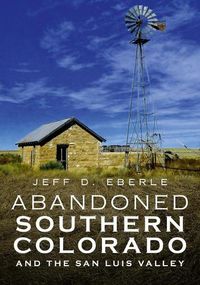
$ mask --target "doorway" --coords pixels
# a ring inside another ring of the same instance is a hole
[[[56,158],[58,162],[61,162],[62,166],[63,164],[64,169],[68,169],[68,150],[67,152],[68,145],[66,144],[59,144],[58,143],[57,148]]]

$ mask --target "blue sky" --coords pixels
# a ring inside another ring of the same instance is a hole
[[[164,33],[156,32],[149,43],[145,47],[146,59],[151,79],[151,93],[156,106],[157,112],[158,125],[163,138],[163,145],[180,147],[183,143],[191,147],[200,147],[200,98],[199,94],[200,76],[200,42],[199,31],[200,5],[199,1],[179,0],[120,1],[108,0],[27,0],[13,1],[9,0],[1,2],[0,17],[0,33],[1,37],[0,52],[0,149],[13,149],[17,141],[35,128],[42,124],[70,117],[76,117],[98,133],[107,139],[107,144],[124,144],[125,140],[134,56],[134,46],[129,44],[131,37],[124,24],[124,16],[129,8],[137,4],[144,4],[153,9],[159,18],[166,20],[167,29]]]

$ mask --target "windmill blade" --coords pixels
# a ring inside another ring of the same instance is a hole
[[[137,19],[137,18],[134,14],[129,11],[128,11],[126,15],[126,17],[130,17],[132,19]]]
[[[159,22],[157,18],[155,16],[154,18],[148,19],[148,23],[151,22]]]
[[[153,10],[149,9],[147,13],[146,12],[145,17],[149,18],[148,17],[153,13]]]
[[[143,11],[143,15],[144,17],[149,8],[146,6],[144,6]]]
[[[159,22],[157,18],[153,18],[155,19],[148,20],[148,24],[154,24]]]
[[[125,19],[125,22],[126,26],[134,25],[137,24],[135,20],[129,20]]]
[[[136,18],[134,13],[133,15],[133,9],[130,9],[125,17],[125,23],[129,32],[132,33],[135,31],[138,26],[138,24],[136,23],[138,16]]]
[[[129,20],[125,19],[126,26],[127,25],[137,24],[136,23],[136,21],[135,20],[131,20],[127,19]]]
[[[131,33],[135,32],[139,27],[137,26],[139,25],[135,25],[129,28],[129,29]]]
[[[140,15],[140,12],[139,5],[137,5],[133,7],[137,15]]]
[[[144,10],[145,6],[143,4],[142,6],[141,15],[143,15],[144,14]]]
[[[155,30],[153,31],[158,30],[157,27],[153,26],[155,25],[149,24],[148,23],[148,28],[149,26],[150,30]]]
[[[133,17],[131,17],[128,15],[126,15],[125,18],[125,23],[126,21],[130,21],[134,22],[135,21],[136,23],[137,19]]]
[[[129,11],[129,12],[135,16],[135,18],[138,18],[138,15],[133,6]]]
[[[143,5],[139,5],[138,8],[140,16],[141,15],[143,14]]]
[[[126,19],[129,20],[136,20],[136,18],[135,17],[130,15],[126,15],[125,17],[125,21]]]
[[[146,17],[148,18],[146,19],[150,19],[149,20],[153,18],[156,18],[157,17],[155,13],[152,14]]]
[[[150,8],[146,6],[146,8],[147,8],[145,13],[144,16],[146,17],[151,9]]]
[[[158,26],[154,24],[149,24],[150,26],[156,30],[159,30]]]
[[[157,23],[159,22],[157,18],[153,19],[152,19],[148,21],[148,24],[152,24]]]
[[[132,33],[132,32],[134,29],[135,28],[138,26],[134,25],[130,25],[132,26],[127,26],[128,30]]]
[[[131,30],[131,32],[133,28],[138,27],[138,24],[134,21],[125,21],[126,26],[129,31]]]
[[[133,23],[128,23],[127,22],[126,27],[129,29],[135,26],[139,26],[137,24]]]
[[[134,27],[137,27],[138,25],[134,23],[130,24],[128,24],[126,25],[128,29],[130,29]]]
[[[147,26],[150,32],[155,31],[155,29],[151,26],[149,25]]]
[[[128,30],[131,32],[132,34],[138,27],[138,25],[136,25]]]

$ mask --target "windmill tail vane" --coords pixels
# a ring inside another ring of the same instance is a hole
[[[166,29],[166,23],[164,22],[157,22],[154,26],[154,28],[161,31],[165,31]]]

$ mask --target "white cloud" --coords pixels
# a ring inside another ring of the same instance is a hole
[[[36,69],[21,68],[11,68],[13,69],[9,69],[12,71],[22,73],[36,73],[40,71]]]
[[[198,63],[200,60],[200,48],[194,44],[178,39],[164,39],[158,42],[153,42],[146,46],[147,52],[147,58],[152,79],[156,80],[155,84],[151,85],[152,97],[156,103],[158,112],[161,117],[183,114],[182,102],[187,99],[194,100],[199,97],[199,78]],[[122,41],[117,48],[110,48],[106,50],[103,56],[109,71],[93,82],[87,87],[78,91],[71,91],[68,95],[72,100],[77,108],[86,108],[92,110],[100,110],[114,115],[123,112],[127,112],[129,101],[129,95],[131,91],[131,83],[134,59],[134,51],[133,46],[129,47],[127,43]],[[74,62],[74,58],[66,58],[66,62],[64,66],[67,67]],[[185,113],[191,113],[186,108]],[[118,90],[114,87],[118,85]]]
[[[72,71],[76,71],[94,66],[94,63],[90,62],[92,63],[79,62],[79,57],[73,55],[73,52],[70,52],[67,48],[67,41],[68,41],[71,34],[75,29],[74,24],[71,22],[65,21],[61,23],[57,26],[57,27],[49,29],[45,32],[43,39],[41,41],[41,46],[42,48],[47,50],[55,60],[58,66],[62,68],[68,69]]]
[[[109,93],[107,88],[103,86],[95,85],[91,85],[90,87],[77,91],[73,91],[68,93],[67,96],[71,99],[74,104],[74,107],[78,109],[87,109],[95,111],[101,111],[112,116],[117,113],[121,113],[122,112],[127,108],[127,104],[126,104],[121,100],[113,98],[113,94]]]
[[[114,7],[113,5],[113,9],[118,11],[122,11],[126,9],[127,9],[127,5],[126,5],[123,3],[117,3]]]
[[[166,17],[165,18],[167,25],[167,32],[172,31],[180,27],[185,29],[185,25],[188,25],[189,23],[193,25],[195,24],[193,20],[193,19],[197,18],[195,19],[199,18],[200,14],[200,12],[196,9],[190,5],[190,1],[185,1],[183,2],[182,0],[180,1],[174,1],[174,6],[171,10],[171,15]],[[166,10],[162,11],[163,12]]]
[[[60,67],[74,71],[77,71],[85,68],[89,68],[94,66],[94,63],[80,63],[78,62],[76,57],[75,56],[67,55],[69,56],[65,56],[57,60],[58,67],[59,65]]]
[[[5,86],[1,86],[0,91],[0,101],[5,102],[18,103],[22,103],[34,98],[38,98],[38,102],[43,104],[44,106],[44,101],[40,101],[42,97],[50,96],[61,97],[66,96],[66,89],[62,87],[54,87],[48,86],[46,79],[42,79],[34,82],[20,83],[16,83],[14,87],[8,88],[3,87]]]
[[[65,51],[66,50],[65,43],[66,45],[66,41],[75,28],[73,23],[68,21],[65,21],[61,23],[56,27],[54,28],[47,29],[42,40],[41,41],[41,47],[45,49],[50,53],[53,55],[56,55],[61,53]]]
[[[48,10],[54,9],[58,6],[62,4],[60,1],[52,0],[54,1],[46,1],[46,3],[42,2],[44,3],[41,3],[41,5],[39,9],[35,10],[29,10],[27,13],[28,16],[32,17],[37,16],[42,13]]]
[[[88,39],[89,43],[88,42],[87,48],[90,50],[95,50],[93,51],[98,50],[99,52],[100,48],[100,47],[105,48],[106,45],[110,45],[110,42],[114,40],[115,37],[116,39],[116,35],[112,35],[110,36],[105,37],[99,36],[93,36]]]
[[[85,0],[73,0],[72,2],[71,0],[73,6],[77,7],[82,4],[85,4]],[[98,3],[103,1],[101,0],[87,0],[87,4],[93,4]],[[109,0],[104,0],[106,2]]]

